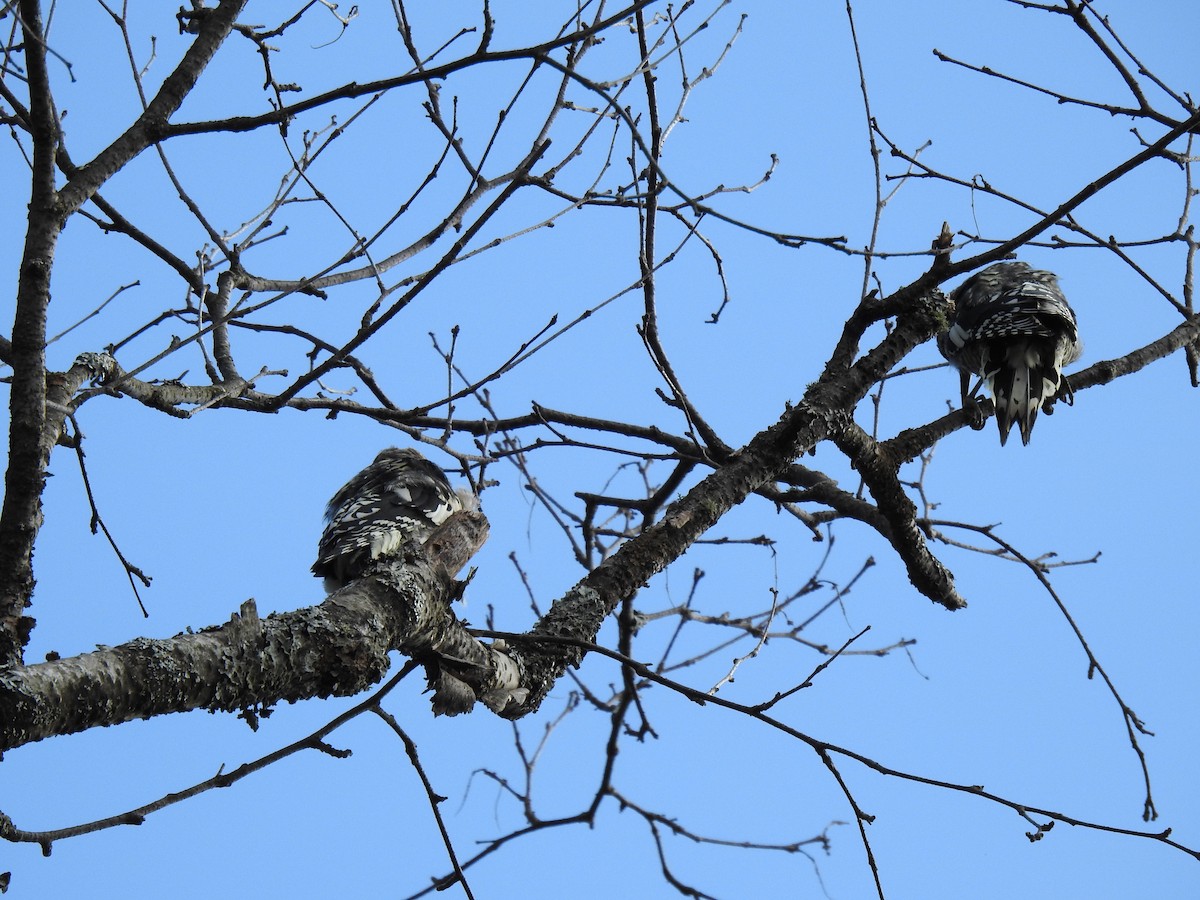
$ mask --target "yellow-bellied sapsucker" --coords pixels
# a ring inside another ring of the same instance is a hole
[[[1059,287],[1054,273],[1034,269],[1022,262],[997,263],[973,275],[951,294],[954,310],[949,329],[937,338],[938,347],[944,357],[960,371],[963,406],[979,390],[979,384],[968,394],[967,388],[971,375],[977,375],[991,387],[1002,446],[1015,422],[1019,424],[1023,444],[1027,446],[1039,409],[1051,414],[1053,403],[1061,394],[1066,403],[1072,400],[1070,385],[1062,376],[1062,367],[1078,360],[1082,351],[1075,314]]]
[[[371,564],[380,557],[395,553],[411,540],[424,541],[434,529],[459,510],[477,508],[477,500],[469,490],[454,491],[441,469],[410,448],[389,448],[380,452],[372,463],[347,482],[331,499],[325,513],[326,525],[319,542],[317,559],[311,569],[315,576],[324,577],[326,590],[330,593],[363,576]]]

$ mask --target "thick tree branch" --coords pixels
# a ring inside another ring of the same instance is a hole
[[[718,520],[752,492],[775,477],[797,456],[845,429],[855,407],[872,385],[914,348],[934,335],[945,315],[944,301],[938,293],[916,298],[903,309],[892,332],[848,370],[827,369],[798,405],[789,409],[775,425],[761,433],[668,509],[662,519],[622,546],[553,605],[531,630],[534,637],[545,635],[592,642],[604,619],[685,551]],[[578,665],[583,656],[577,646],[533,644],[521,645],[519,657],[524,669],[523,685],[531,690],[527,702],[511,704],[502,714],[514,719],[536,710],[544,696],[568,667]],[[965,605],[949,584],[930,581],[915,585],[934,600],[953,609]]]
[[[47,313],[54,256],[64,219],[54,182],[54,157],[61,136],[47,70],[43,23],[38,1],[22,0],[20,21],[23,30],[30,97],[30,122],[33,145],[32,178],[26,236],[18,279],[16,309],[7,359],[13,370],[10,404],[9,450],[3,507],[0,511],[0,667],[18,662],[35,620],[22,616],[33,592],[32,553],[42,521],[41,499],[47,462],[42,439],[46,410],[45,350]]]
[[[898,473],[900,462],[892,457],[885,444],[877,442],[853,421],[834,439],[838,446],[849,458],[853,466],[862,476],[881,513],[890,524],[886,535],[907,569],[910,580],[921,592],[952,610],[963,608],[966,604],[955,589],[953,575],[930,551],[924,536],[916,522],[917,508],[901,485]]]
[[[139,639],[113,648],[0,672],[0,751],[49,737],[168,713],[200,709],[232,711],[320,697],[353,695],[380,681],[389,669],[389,651],[399,650],[436,667],[440,655],[459,653],[469,637],[449,612],[454,575],[487,539],[487,520],[478,513],[457,513],[429,538],[424,550],[410,545],[402,559],[345,588],[319,605],[260,619],[252,599],[225,625],[161,640]]]

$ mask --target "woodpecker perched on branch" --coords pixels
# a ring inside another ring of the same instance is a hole
[[[976,395],[982,382],[987,382],[992,392],[1001,442],[1004,446],[1014,421],[1019,424],[1023,444],[1027,446],[1039,409],[1051,414],[1054,401],[1060,396],[1069,404],[1073,396],[1068,382],[1062,377],[1062,367],[1079,359],[1082,351],[1075,314],[1057,284],[1057,277],[1048,271],[1034,270],[1023,262],[997,263],[973,275],[951,294],[954,310],[949,329],[937,337],[938,347],[944,357],[960,371],[963,406]],[[982,379],[968,395],[967,387],[972,374]]]
[[[330,593],[363,576],[372,562],[381,557],[398,552],[409,540],[424,541],[434,529],[459,510],[479,508],[477,498],[466,488],[456,491],[451,487],[441,469],[410,448],[389,448],[380,452],[372,463],[347,482],[331,499],[325,513],[326,526],[319,541],[317,560],[311,568],[315,576],[324,577],[326,590]]]

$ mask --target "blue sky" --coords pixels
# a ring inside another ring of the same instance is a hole
[[[836,647],[868,625],[863,649],[917,639],[906,652],[842,658],[774,712],[794,728],[914,775],[955,782],[1115,828],[1172,831],[1183,845],[1200,847],[1195,574],[1189,563],[1198,490],[1186,454],[1200,433],[1184,362],[1178,355],[1080,397],[1037,425],[1031,445],[1000,447],[994,429],[958,432],[937,445],[923,485],[939,519],[992,525],[1025,555],[1099,562],[1053,570],[1052,583],[1126,701],[1156,735],[1141,736],[1160,819],[1143,824],[1141,772],[1118,710],[1050,598],[1022,567],[935,543],[971,607],[951,615],[916,593],[887,544],[861,524],[839,523],[821,578],[844,587],[871,557],[875,565],[804,636]],[[103,397],[80,410],[90,477],[102,513],[127,556],[154,576],[144,621],[109,548],[88,533],[88,509],[73,456],[56,451],[39,548],[31,660],[221,623],[249,596],[263,613],[319,603],[319,585],[308,573],[326,498],[398,434],[370,422],[288,411],[270,417],[216,410],[181,421]],[[14,896],[292,896],[410,895],[447,866],[423,793],[399,741],[367,715],[332,736],[349,760],[308,752],[129,826],[57,842],[49,859],[29,845],[0,846]],[[873,112],[885,134],[935,169],[988,183],[1048,209],[1138,151],[1127,120],[1070,105],[937,61],[932,49],[1079,97],[1127,104],[1122,84],[1067,20],[995,0],[859,4],[854,11]],[[713,76],[697,85],[664,153],[664,168],[689,192],[757,182],[776,153],[780,161],[766,185],[712,201],[725,213],[777,230],[868,242],[875,196],[859,83],[843,4],[731,3],[688,46],[690,75],[715,61],[745,12],[742,31]],[[711,895],[860,898],[874,890],[845,796],[811,749],[761,725],[654,687],[643,698],[658,739],[623,744],[614,783],[632,801],[709,837],[780,844],[828,833],[832,849],[805,856],[700,846],[665,837],[673,873]],[[723,297],[710,255],[693,240],[659,276],[660,329],[683,385],[712,424],[735,447],[772,423],[818,374],[862,287],[862,259],[812,245],[797,250],[709,221],[704,233],[719,248],[732,299],[717,326],[705,323]],[[838,764],[860,807],[877,817],[867,830],[888,898],[1195,897],[1197,860],[1150,840],[1059,824],[1037,844],[1015,812],[976,797],[899,780],[841,758]],[[636,223],[631,214],[592,208],[452,267],[362,355],[402,406],[437,400],[446,380],[428,339],[461,325],[457,361],[473,378],[492,370],[552,317],[565,322],[637,280]],[[282,706],[254,733],[235,717],[193,713],[45,741],[7,753],[0,769],[0,807],[23,830],[56,829],[123,812],[300,739],[361,698]],[[625,293],[491,387],[500,414],[524,414],[531,404],[679,429],[635,331],[641,299]],[[576,824],[516,842],[469,873],[477,897],[671,897],[642,819],[607,802],[593,830]],[[519,806],[482,771],[523,783],[511,725],[485,712],[434,722],[416,684],[403,684],[384,703],[416,741],[460,854],[521,825]],[[696,546],[637,598],[647,613],[683,602],[700,567],[697,608],[736,615],[769,607],[772,589],[791,594],[821,566],[828,546],[757,498],[723,519],[711,537],[771,536],[776,546]],[[184,296],[177,277],[124,239],[72,221],[58,251],[50,333],[69,328],[123,284],[141,282],[49,349],[54,368],[122,336]],[[510,555],[515,553],[543,609],[581,576],[563,536],[509,468],[495,465],[482,503],[493,527],[463,614],[479,625],[492,605],[499,628],[525,631],[534,617]],[[371,108],[312,171],[347,220],[370,232],[416,187],[437,144],[413,92],[395,92]],[[1179,314],[1106,250],[1026,248],[1020,258],[1057,272],[1079,315],[1087,365],[1127,353],[1175,327]],[[138,109],[117,31],[100,9],[87,6],[54,22],[54,46],[73,66],[52,72],[75,162],[106,146]],[[173,140],[165,150],[184,183],[220,228],[233,229],[266,205],[285,171],[277,134]],[[340,41],[333,18],[310,14],[276,57],[277,78],[303,84],[302,97],[404,68],[390,8],[367,3]],[[559,720],[573,686],[565,680],[519,732],[530,752],[549,730],[532,782],[540,816],[570,815],[586,805],[602,768],[607,718],[585,707]],[[925,250],[942,225],[1003,239],[1034,221],[1028,213],[931,180],[908,180],[888,202],[877,247],[897,254]],[[1103,3],[1127,45],[1166,83],[1195,95],[1198,10],[1175,3]],[[1098,234],[1134,241],[1171,232],[1184,202],[1181,171],[1158,162],[1081,207],[1078,220]],[[204,240],[149,152],[105,188],[105,196],[189,262]],[[248,266],[266,277],[299,277],[333,263],[351,240],[325,208],[311,202],[280,213],[290,232],[247,255]],[[257,57],[241,45],[223,55],[176,122],[265,110]],[[881,435],[925,423],[957,402],[957,377],[942,368],[889,381],[880,408]],[[776,639],[721,689],[721,697],[752,704],[801,682],[823,657]],[[476,153],[523,72],[516,65],[448,80],[441,97],[459,96],[465,146]],[[374,290],[367,284],[279,302],[270,314],[334,338],[351,335]],[[530,457],[540,483],[562,498],[604,488],[616,464],[605,455],[552,447]],[[152,87],[185,47],[168,8],[132,10],[133,48],[143,64],[157,35]],[[571,4],[494,4],[498,47],[539,37]],[[294,343],[238,332],[236,349],[246,371],[306,367]],[[420,232],[460,185],[447,176],[380,243],[393,249]],[[413,24],[431,49],[478,15],[474,3],[446,3]],[[4,192],[0,262],[15,284],[25,187]],[[499,218],[491,238],[540,222],[563,204],[527,193]],[[1179,245],[1134,251],[1139,265],[1179,293],[1184,251]],[[635,45],[615,32],[584,66],[593,78],[624,71]],[[701,690],[720,681],[745,643],[675,674]],[[888,293],[928,266],[925,256],[895,256],[873,269]],[[520,153],[545,93],[531,92],[496,155]],[[188,328],[181,322],[134,340],[119,358],[130,369]],[[203,382],[203,361],[195,352],[174,354],[150,374]],[[622,677],[612,662],[589,657],[577,676],[602,696]],[[657,661],[673,626],[663,621],[640,633],[637,657]],[[852,486],[856,477],[826,445],[807,463]],[[607,145],[600,140],[561,181],[585,185]],[[252,2],[242,21],[275,22],[291,5]],[[553,152],[565,151],[585,116],[559,121]],[[681,640],[698,651],[717,642],[712,631],[690,625]],[[23,164],[9,143],[3,153],[10,184],[23,184]],[[670,61],[658,73],[665,97],[674,97],[679,79]],[[328,112],[295,122],[291,136],[328,125]],[[941,361],[929,344],[905,362],[915,367]],[[389,284],[430,264],[423,258],[388,275]],[[683,233],[666,224],[659,248],[674,248]],[[834,596],[825,586],[797,618]]]

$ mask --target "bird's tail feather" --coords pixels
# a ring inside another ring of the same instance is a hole
[[[1060,374],[1055,366],[1022,361],[1001,366],[993,377],[992,384],[996,418],[1002,447],[1006,442],[1014,422],[1019,425],[1023,445],[1028,445],[1037,416],[1047,399],[1054,397],[1058,389]]]

